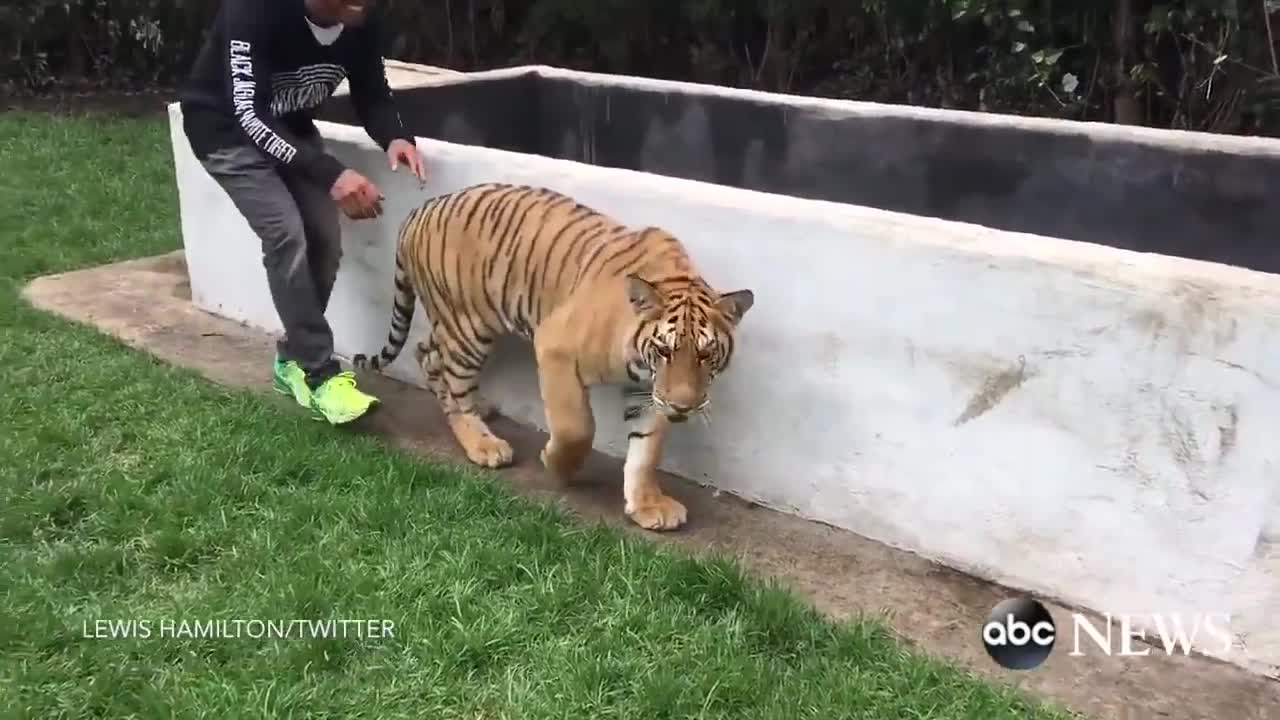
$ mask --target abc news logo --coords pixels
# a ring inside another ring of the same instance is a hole
[[[1056,642],[1056,624],[1047,609],[1040,602],[1027,598],[1012,598],[999,603],[991,612],[982,627],[982,640],[987,652],[996,663],[1007,669],[1016,670],[1027,670],[1037,667],[1048,658]]]
[[[982,628],[981,636],[986,651],[997,664],[1009,670],[1028,670],[1039,666],[1049,657],[1057,641],[1057,628],[1052,616],[1044,605],[1030,598],[1012,598],[999,603],[990,613]],[[1180,616],[1156,614],[1151,616],[1166,654],[1170,654],[1181,645],[1184,655],[1189,655],[1204,633],[1218,641],[1220,655],[1233,651],[1233,639],[1228,630],[1230,615],[1222,614],[1197,615],[1189,629]],[[1105,631],[1101,631],[1084,615],[1072,613],[1074,641],[1070,656],[1083,656],[1081,649],[1082,633],[1103,655],[1142,656],[1151,654],[1151,647],[1135,651],[1131,640],[1147,636],[1144,631],[1134,631],[1130,615],[1119,615],[1121,649],[1113,651],[1110,613],[1104,617]]]

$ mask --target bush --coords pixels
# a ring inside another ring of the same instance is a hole
[[[1246,5],[1235,0],[1058,0],[683,0],[679,3],[636,0],[382,0],[388,19],[387,56],[470,71],[533,62],[585,69],[888,102],[1140,124],[1215,132],[1276,134],[1280,121],[1275,93],[1280,77],[1270,23],[1274,0],[1256,0]],[[0,23],[11,32],[1,43],[2,78],[13,91],[46,91],[79,86],[141,88],[179,83],[203,40],[203,31],[218,6],[216,0],[8,0],[0,10]]]

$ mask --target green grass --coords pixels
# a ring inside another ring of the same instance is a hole
[[[552,510],[509,495],[489,474],[423,462],[363,437],[332,430],[273,398],[215,386],[96,333],[30,309],[17,295],[23,282],[35,275],[175,249],[180,239],[165,120],[56,119],[35,115],[0,115],[0,355],[6,383],[0,397],[0,717],[52,719],[77,717],[548,718],[1065,718],[901,648],[875,623],[833,625],[779,588],[753,580],[728,561],[697,560],[597,526],[578,526]],[[364,618],[395,623],[393,638],[225,639],[159,637],[162,621]],[[152,622],[151,638],[95,639],[82,636],[98,619]]]

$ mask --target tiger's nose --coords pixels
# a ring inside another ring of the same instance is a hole
[[[684,422],[692,412],[696,411],[696,407],[687,406],[673,403],[669,403],[667,409],[667,415],[669,420],[677,423]]]

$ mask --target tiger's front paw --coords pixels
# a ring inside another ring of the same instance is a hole
[[[628,506],[625,511],[626,515],[639,526],[648,530],[657,531],[673,530],[683,526],[687,521],[687,511],[684,505],[669,496],[659,494],[654,496],[643,503]]]

